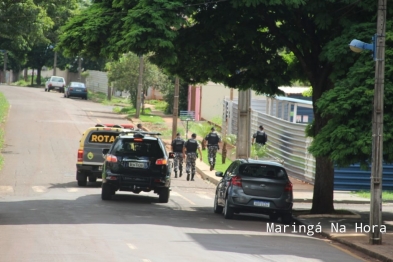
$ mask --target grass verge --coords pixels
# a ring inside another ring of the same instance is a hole
[[[159,100],[148,100],[144,102],[147,104],[155,105],[154,106],[155,109],[160,111],[165,112],[165,110],[168,104],[167,103],[167,102]]]
[[[8,110],[9,106],[8,102],[5,97],[1,92],[0,94],[0,152],[3,147],[4,143],[4,124],[3,124],[7,115]],[[4,163],[4,161],[3,156],[0,153],[0,171],[2,167]]]
[[[151,114],[151,109],[149,108],[145,108],[143,113],[140,114],[139,118],[141,122],[145,122],[157,124],[158,123],[164,123],[164,121],[162,118],[162,117],[154,115]],[[134,117],[135,113],[136,113],[136,109],[131,106],[129,106],[127,107],[120,108],[118,107],[114,108],[114,112],[122,114],[126,114],[130,117]]]
[[[219,171],[225,172],[225,171],[229,166],[229,165],[233,162],[227,158],[226,159],[225,164],[222,164],[222,155],[219,153],[217,153],[216,157],[216,161],[214,170]],[[209,165],[208,156],[208,150],[206,149],[207,150],[202,150],[202,157],[203,162]],[[198,159],[197,161],[199,161]]]
[[[108,100],[107,98],[107,94],[99,92],[95,92],[88,90],[88,99],[94,102],[103,103],[101,104],[108,105],[123,105],[125,106],[130,104],[129,100],[127,98],[121,97],[115,97],[113,96],[111,100]]]
[[[361,190],[363,191],[356,191],[351,193],[358,196],[369,199],[371,198],[371,195],[370,191],[366,190]],[[382,191],[382,201],[392,201],[393,199],[393,191]]]

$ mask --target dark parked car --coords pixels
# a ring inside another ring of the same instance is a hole
[[[247,159],[236,159],[228,168],[224,173],[220,172],[216,172],[216,176],[222,177],[216,189],[216,193],[214,203],[214,213],[220,213],[224,212],[224,217],[227,219],[233,218],[234,213],[257,213],[269,215],[270,219],[274,221],[281,217],[282,222],[287,224],[292,222],[292,213],[293,199],[292,184],[289,179],[285,169],[281,164],[271,161],[267,161]]]
[[[64,93],[64,97],[68,97],[66,98],[73,97],[80,97],[83,99],[87,100],[88,94],[87,89],[84,83],[78,82],[70,82],[70,83],[65,89]]]
[[[131,131],[119,135],[114,142],[110,149],[104,149],[102,152],[105,158],[102,175],[103,184],[102,185],[102,192],[101,196],[103,200],[110,200],[116,191],[129,191],[137,194],[141,192],[148,192],[152,191],[158,194],[160,203],[165,203],[169,202],[172,165],[169,160],[173,157],[173,153],[167,153],[164,144],[160,138],[158,137],[159,133],[146,132],[142,131]]]

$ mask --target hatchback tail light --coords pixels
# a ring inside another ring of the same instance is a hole
[[[113,155],[108,154],[106,157],[106,161],[113,163],[116,163],[117,161],[117,157]]]
[[[83,92],[87,92],[87,89],[83,89]]]
[[[73,88],[69,88],[70,91],[73,91]]]
[[[231,183],[234,187],[235,186],[242,187],[242,181],[240,176],[234,176],[233,178],[232,176]]]
[[[166,165],[167,164],[167,160],[165,159],[157,159],[155,164],[158,165]]]
[[[78,150],[77,159],[78,162],[82,162],[83,160],[83,150]]]
[[[291,182],[288,182],[285,187],[284,190],[286,192],[292,192],[293,190],[293,186]]]

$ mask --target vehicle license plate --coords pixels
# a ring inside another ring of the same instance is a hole
[[[146,182],[150,179],[149,178],[133,177],[123,177],[123,180],[131,181],[136,182]]]
[[[79,89],[77,89],[74,91],[81,92],[81,90]]]
[[[145,166],[145,164],[143,163],[133,162],[129,162],[129,167],[138,168],[144,168]]]
[[[99,166],[98,169],[100,171],[102,171],[102,166]]]
[[[270,207],[270,202],[258,201],[254,201],[254,206],[269,207]]]

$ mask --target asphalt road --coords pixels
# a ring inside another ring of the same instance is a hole
[[[146,262],[177,261],[308,261],[371,261],[366,258],[362,259],[337,245],[316,237],[309,237],[301,233],[294,233],[292,226],[284,233],[267,232],[267,217],[256,215],[237,215],[234,220],[226,220],[212,211],[215,186],[197,177],[195,182],[187,182],[184,177],[172,180],[171,198],[169,204],[159,204],[157,195],[150,193],[133,194],[125,192],[117,194],[112,201],[102,201],[100,197],[100,182],[88,183],[87,187],[78,187],[75,178],[75,165],[79,140],[84,130],[97,123],[128,123],[122,116],[112,113],[111,107],[75,98],[63,98],[63,94],[55,92],[46,93],[43,89],[0,86],[0,92],[4,93],[10,104],[10,109],[5,128],[5,146],[2,151],[6,163],[0,173],[0,262],[31,261],[43,262],[64,261],[142,261]]]

